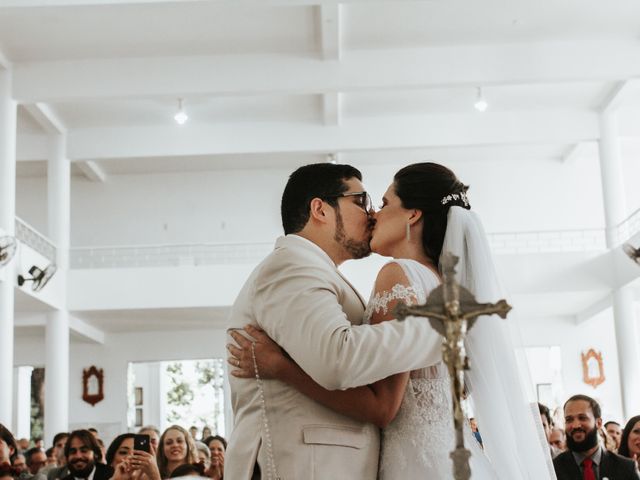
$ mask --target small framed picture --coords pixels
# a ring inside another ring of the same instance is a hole
[[[134,391],[135,399],[135,406],[139,406],[143,405],[143,388],[141,387],[135,387]]]
[[[136,408],[135,411],[135,426],[138,427],[142,427],[143,425],[143,409],[141,408]]]

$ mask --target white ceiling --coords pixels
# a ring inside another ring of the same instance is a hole
[[[18,109],[18,157],[21,162],[19,176],[44,176],[47,151],[44,130],[66,133],[68,157],[79,166],[73,173],[106,182],[113,175],[262,167],[266,164],[294,166],[338,152],[343,162],[350,156],[371,158],[373,163],[384,163],[395,150],[411,150],[440,158],[478,159],[478,152],[505,159],[559,159],[579,143],[597,140],[597,111],[613,102],[626,112],[620,128],[627,135],[639,135],[640,117],[640,5],[636,0],[598,1],[558,0],[544,3],[521,0],[423,0],[419,1],[247,0],[0,0],[0,64],[12,69]],[[478,85],[489,103],[489,110],[481,115],[473,107]],[[173,121],[179,97],[191,119],[182,127]]]
[[[382,165],[396,162],[394,152],[402,151],[405,161],[432,159],[444,163],[463,161],[564,161],[574,152],[573,161],[597,156],[597,113],[606,106],[619,106],[623,156],[640,157],[640,3],[636,0],[558,0],[539,2],[528,0],[346,0],[69,0],[0,0],[0,69],[11,69],[14,95],[18,103],[18,176],[46,177],[47,131],[65,135],[73,175],[105,182],[118,175],[233,169],[293,168],[306,163],[325,161],[335,152],[339,161],[359,165]],[[114,311],[72,312],[81,322],[104,333],[222,327],[227,311],[221,307]],[[608,294],[604,290],[514,295],[514,302],[522,316],[574,315]],[[48,311],[47,306],[17,290],[16,309],[27,317],[17,330],[22,336],[43,335],[43,323],[28,319]],[[190,118],[182,127],[172,120],[180,97]],[[481,114],[472,107],[480,86],[490,108]]]

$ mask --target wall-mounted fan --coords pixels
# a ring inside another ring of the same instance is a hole
[[[29,273],[32,277],[25,277],[21,275],[18,276],[18,285],[21,286],[26,282],[31,281],[33,282],[32,286],[32,290],[36,292],[41,290],[46,285],[57,270],[57,266],[55,264],[51,264],[43,270],[36,266],[35,265],[30,268]]]
[[[0,267],[4,266],[10,262],[16,252],[17,247],[17,243],[15,238],[10,236],[0,236]]]
[[[627,243],[626,242],[623,246],[623,251],[635,262],[639,264],[640,264],[640,248],[636,249],[631,244]]]

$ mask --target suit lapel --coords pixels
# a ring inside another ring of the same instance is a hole
[[[581,471],[572,454],[568,451],[566,455],[563,460],[565,473],[567,474],[567,478],[578,480],[582,480],[583,476]]]
[[[355,294],[359,300],[362,305],[363,309],[366,309],[366,303],[365,301],[358,291],[344,275],[340,271],[336,266],[336,269],[335,269],[338,274],[344,281],[352,290]]]
[[[612,467],[611,458],[608,452],[605,450],[602,454],[600,469],[600,478],[608,477],[609,478],[616,478],[612,476]]]

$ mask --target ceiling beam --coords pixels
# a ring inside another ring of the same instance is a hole
[[[631,91],[637,91],[640,87],[640,79],[630,79],[617,83],[612,89],[612,90],[600,109],[601,114],[610,114],[615,112],[620,107],[624,106],[625,100],[629,95]]]
[[[582,158],[598,158],[594,157],[598,154],[597,143],[592,141],[583,141],[585,142],[580,142],[573,145],[565,152],[561,159],[562,162],[568,164],[572,164],[576,162]]]
[[[93,182],[104,183],[107,179],[107,174],[95,161],[88,160],[84,161],[79,161],[74,163],[78,168],[89,180]]]
[[[170,97],[200,95],[313,94],[378,90],[393,90],[450,87],[474,88],[478,85],[491,85],[599,81],[617,81],[621,78],[640,77],[640,42],[602,41],[598,42],[576,42],[434,47],[415,49],[345,51],[340,62],[279,55],[237,55],[103,59],[35,62],[14,65],[14,97],[21,103],[85,100]]]
[[[94,326],[70,314],[69,319],[69,324],[70,330],[79,335],[95,343],[100,344],[104,344],[105,340],[105,332]]]
[[[0,68],[8,70],[11,66],[11,63],[8,58],[1,49],[0,51]]]
[[[95,343],[104,344],[105,340],[105,333],[101,330],[70,314],[69,319],[69,329],[76,334]],[[47,315],[46,311],[41,313],[34,314],[26,313],[27,314],[19,313],[15,316],[14,324],[16,328],[20,328],[39,327],[46,328],[47,322]]]
[[[505,112],[480,115],[473,113],[343,119],[339,128],[297,123],[190,124],[187,128],[177,128],[173,125],[146,127],[132,126],[73,130],[68,133],[68,156],[71,161],[147,157],[295,152],[306,153],[345,152],[363,150],[477,146],[481,145],[564,144],[597,139],[599,134],[597,114],[592,112]]]
[[[32,104],[24,104],[23,106],[31,116],[43,129],[47,134],[66,134],[67,129],[56,113],[52,109],[48,104],[40,102]]]
[[[259,0],[261,1],[253,0],[0,0],[0,8],[14,8],[55,7],[99,6],[107,6],[112,5],[116,6],[142,4],[179,4],[201,2],[212,2],[224,6],[248,5],[289,6],[305,6],[328,5],[334,5],[338,3],[365,3],[372,0]],[[401,0],[404,1],[416,1],[414,0]]]
[[[604,311],[612,306],[612,299],[611,295],[606,295],[606,296],[579,312],[575,316],[575,324],[579,325],[583,323]]]
[[[322,56],[324,60],[340,60],[341,56],[341,18],[340,11],[341,7],[338,2],[333,4],[324,4],[319,6],[319,28],[321,39]]]
[[[341,95],[338,91],[333,93],[326,93],[322,95],[323,101],[323,120],[325,125],[338,126],[341,124]]]

